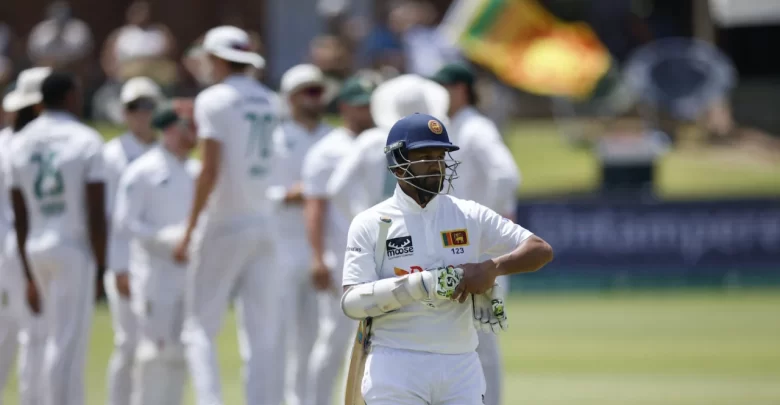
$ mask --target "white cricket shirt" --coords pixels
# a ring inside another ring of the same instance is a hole
[[[88,242],[85,194],[85,184],[93,182],[104,182],[105,175],[102,154],[103,143],[99,133],[78,121],[76,117],[68,113],[47,111],[30,123],[11,140],[9,188],[20,188],[25,199],[29,222],[28,249],[45,249],[66,240],[80,242]]]
[[[461,162],[457,169],[458,178],[452,181],[453,188],[449,194],[462,199],[475,201],[505,215],[515,213],[516,195],[520,182],[519,170],[510,151],[503,141],[495,124],[472,107],[465,107],[453,116],[447,129],[452,143],[460,147],[460,150],[451,153],[453,158]]]
[[[232,75],[225,80],[202,91],[195,99],[194,111],[200,139],[213,139],[221,144],[221,158],[218,179],[204,212],[208,226],[233,226],[245,224],[249,220],[262,220],[270,214],[270,207],[265,195],[268,187],[273,184],[273,152],[272,137],[279,120],[280,109],[278,99],[274,93],[254,79],[243,75]]]
[[[108,218],[112,218],[119,179],[129,164],[156,145],[156,142],[148,144],[141,143],[132,133],[128,132],[106,143],[103,149],[103,155],[105,171],[106,209]],[[120,236],[115,230],[115,226],[109,221],[110,227],[107,263],[109,269],[118,270],[127,270],[129,263],[129,240]]]
[[[168,268],[183,271],[184,267],[173,262],[172,258],[173,250],[184,233],[195,187],[195,179],[200,169],[200,162],[191,159],[183,161],[169,152],[162,146],[158,146],[131,163],[121,178],[118,188],[113,222],[117,233],[131,242],[130,271],[143,277],[150,271],[163,271]]]
[[[274,151],[275,155],[274,178],[274,187],[279,191],[270,193],[283,196],[289,188],[301,182],[304,159],[311,147],[325,137],[334,128],[322,122],[312,131],[291,120],[281,123],[274,133]],[[308,244],[303,217],[303,204],[295,204],[289,205],[283,204],[279,201],[276,217],[279,226],[278,233],[279,237],[283,239],[285,243],[294,244]]]
[[[480,257],[489,256],[496,257],[510,252],[533,234],[478,203],[443,195],[435,196],[424,209],[397,187],[392,197],[358,215],[351,223],[348,236],[343,277],[343,286],[369,282],[443,266],[479,262]],[[470,299],[462,304],[452,301],[436,300],[437,308],[431,308],[421,303],[415,303],[374,319],[372,344],[386,347],[446,354],[460,354],[474,351],[478,343],[476,331],[473,326],[473,309]],[[393,220],[385,243],[387,249],[381,268],[377,270],[374,259],[380,219],[383,215]]]
[[[363,211],[391,196],[397,183],[396,179],[387,168],[387,162],[383,151],[389,131],[378,128],[371,128],[360,134],[346,156],[335,169],[328,182],[328,193],[336,204],[336,208],[347,218],[352,218]]]
[[[331,176],[340,163],[348,154],[352,153],[352,147],[356,141],[355,134],[346,128],[340,127],[333,130],[311,148],[304,161],[303,168],[303,191],[306,198],[326,199],[330,200],[327,188],[328,182]],[[340,256],[346,245],[346,239],[349,226],[349,219],[342,214],[335,206],[333,201],[328,201],[325,226],[325,248],[332,253]]]
[[[0,130],[0,193],[3,193],[0,196],[0,257],[4,254],[5,239],[13,229],[13,214],[9,194],[10,190],[6,183],[7,169],[8,161],[7,154],[13,132],[12,127],[7,127]]]

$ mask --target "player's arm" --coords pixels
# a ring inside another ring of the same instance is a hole
[[[325,254],[325,224],[327,208],[329,203],[327,196],[327,181],[331,173],[326,160],[315,148],[309,152],[304,160],[302,170],[302,190],[305,197],[304,204],[304,217],[307,236],[312,252],[313,272],[312,276],[315,287],[323,290],[331,287],[332,282],[329,270],[325,264],[324,258]]]
[[[10,190],[10,198],[14,215],[14,225],[17,241],[17,245],[25,276],[28,282],[33,282],[33,280],[28,263],[26,252],[26,243],[28,231],[28,215],[25,200],[21,189],[15,187]]]
[[[104,270],[106,263],[106,255],[108,231],[107,227],[106,206],[105,170],[102,149],[102,141],[98,134],[94,134],[94,138],[86,149],[88,163],[85,192],[86,210],[90,242],[96,264],[99,270]]]
[[[339,212],[343,214],[345,218],[352,218],[361,212],[373,205],[373,203],[369,204],[370,199],[367,193],[367,188],[361,187],[361,183],[356,179],[362,179],[366,175],[362,171],[364,164],[363,165],[362,151],[357,150],[342,159],[334,170],[327,183],[327,193],[331,201]]]
[[[411,304],[436,298],[448,299],[462,274],[459,269],[445,268],[409,274],[399,277],[379,279],[374,257],[377,231],[377,226],[368,225],[366,216],[360,216],[353,220],[349,230],[343,275],[344,292],[341,301],[342,310],[346,316],[358,320],[385,315]],[[446,280],[455,280],[448,292]]]
[[[551,246],[542,239],[525,229],[484,206],[474,203],[475,208],[473,224],[470,229],[480,230],[479,256],[488,256],[493,258],[479,263],[472,263],[460,265],[464,272],[463,280],[453,294],[453,298],[463,302],[469,294],[482,294],[494,287],[496,277],[506,275],[532,272],[537,271],[553,259],[553,251]]]
[[[520,185],[520,179],[519,170],[509,149],[504,143],[496,127],[492,123],[484,121],[479,129],[478,141],[474,143],[468,152],[475,155],[473,161],[482,168],[483,173],[487,174],[485,181],[487,181],[487,193],[485,197],[486,205],[496,210],[502,215],[514,217],[514,204],[517,190]]]
[[[179,262],[186,261],[187,253],[192,234],[215,186],[219,175],[222,156],[222,141],[226,134],[220,132],[230,127],[229,123],[221,110],[209,104],[210,100],[202,96],[214,96],[216,94],[206,93],[196,98],[194,108],[194,114],[198,129],[198,135],[200,139],[202,165],[196,183],[192,207],[186,225],[183,237],[174,251],[174,258]]]

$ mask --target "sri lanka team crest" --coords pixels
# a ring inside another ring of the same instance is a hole
[[[469,241],[467,229],[459,229],[446,231],[441,232],[443,246],[446,247],[465,246],[469,246]]]
[[[436,120],[429,120],[428,122],[428,126],[431,131],[435,134],[440,135],[438,134],[442,134],[443,130],[441,123]]]

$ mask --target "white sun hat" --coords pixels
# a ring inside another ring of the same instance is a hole
[[[447,113],[448,113],[450,100],[448,91],[441,85],[431,80],[415,74],[405,74],[386,81],[378,86],[374,91],[371,98],[371,115],[378,128],[390,129],[397,121],[406,116],[416,113],[423,113],[436,117],[446,125],[448,121]]]
[[[141,98],[161,99],[163,96],[161,88],[150,78],[142,76],[130,78],[123,86],[120,93],[120,100],[122,104],[127,104]]]
[[[2,107],[7,112],[15,112],[27,107],[40,103],[43,97],[41,93],[41,86],[43,82],[51,73],[53,69],[46,67],[36,67],[22,71],[19,75],[17,80],[15,89],[6,95],[3,100]]]
[[[219,58],[227,61],[251,65],[258,69],[265,67],[265,61],[263,57],[256,53],[251,51],[251,41],[247,32],[239,28],[232,26],[220,26],[211,29],[207,32],[203,41],[202,47],[204,51]]]
[[[281,79],[280,88],[280,92],[287,96],[298,90],[310,85],[325,86],[325,78],[321,69],[314,65],[310,64],[299,64],[291,68],[284,73]]]

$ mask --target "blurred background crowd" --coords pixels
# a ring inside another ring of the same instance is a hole
[[[149,76],[171,97],[191,98],[208,85],[209,72],[199,45],[207,29],[225,24],[241,27],[252,35],[255,50],[264,56],[267,66],[251,74],[276,90],[285,71],[301,63],[313,63],[325,73],[331,119],[336,120],[336,96],[343,81],[357,72],[368,71],[387,79],[407,72],[429,77],[448,62],[469,63],[477,75],[476,90],[479,109],[497,123],[522,175],[515,220],[553,245],[556,260],[542,271],[512,282],[513,295],[514,330],[506,337],[507,403],[592,404],[620,403],[709,404],[778,403],[780,368],[777,289],[743,289],[780,284],[780,61],[775,50],[780,34],[780,0],[69,0],[0,0],[0,89],[11,86],[19,71],[34,66],[49,66],[74,72],[84,87],[84,117],[109,139],[124,131],[120,88],[130,77]],[[111,337],[100,335],[105,344],[91,346],[90,376],[102,382]],[[715,287],[715,295],[688,290],[670,295],[634,295],[636,287]],[[224,359],[225,381],[238,381],[239,359],[235,356]],[[107,334],[109,319],[105,311],[98,313],[96,333]],[[570,294],[574,289],[617,293],[607,298]],[[222,338],[222,349],[235,352],[235,335]],[[567,296],[547,296],[552,290],[564,290]]]

